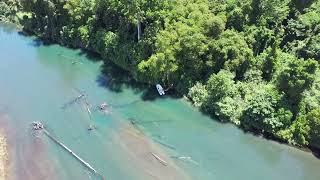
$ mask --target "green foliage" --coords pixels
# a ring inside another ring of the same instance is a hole
[[[245,29],[245,36],[248,44],[251,49],[253,49],[253,53],[254,55],[258,55],[268,48],[274,45],[276,37],[274,30],[269,29],[264,26],[258,26],[260,27],[254,26],[250,26]]]
[[[230,12],[228,19],[228,26],[233,28],[239,31],[242,31],[244,26],[245,26],[246,23],[248,23],[248,18],[241,8],[238,7],[234,9]]]
[[[292,130],[293,138],[292,140],[293,144],[307,145],[309,144],[309,139],[310,127],[305,117],[304,116],[300,116],[292,125]]]
[[[7,15],[10,13],[10,9],[9,5],[8,5],[4,2],[0,2],[0,15],[3,17],[9,16]]]
[[[297,145],[308,145],[319,148],[320,146],[320,112],[319,105],[318,107],[312,110],[305,115],[300,115],[293,123],[288,130],[285,130],[287,135],[286,137],[284,131],[281,132],[282,138],[287,140],[291,143]]]
[[[306,118],[308,122],[310,129],[310,144],[313,146],[320,148],[320,109],[318,106],[318,108],[313,110],[308,113]]]
[[[317,0],[292,0],[292,2],[295,7],[296,8],[300,11],[303,11],[303,9],[308,7]]]
[[[223,18],[218,16],[213,16],[213,17],[208,19],[206,24],[205,25],[205,31],[207,32],[208,36],[215,38],[219,36],[225,29],[225,22]]]
[[[298,51],[298,55],[299,53],[300,57],[305,57],[314,58],[318,60],[320,60],[320,34],[316,34],[318,35],[311,36],[309,40],[305,46],[305,47],[299,50]]]
[[[158,82],[163,82],[167,85],[171,84],[175,84],[180,91],[185,92],[188,88],[192,86],[192,83],[203,78],[206,73],[206,57],[208,53],[208,36],[213,37],[217,37],[223,30],[225,26],[223,20],[213,15],[208,8],[204,1],[199,0],[192,3],[187,3],[187,1],[176,1],[176,6],[164,20],[165,29],[160,31],[157,35],[155,43],[155,51],[148,59],[144,60],[138,64],[138,69],[141,76],[149,82],[153,83]]]
[[[300,113],[301,112],[305,114],[305,112],[309,112],[319,107],[320,107],[320,76],[319,72],[316,72],[315,79],[314,83],[312,84],[311,88],[303,92],[302,97],[302,101],[300,109]]]
[[[247,71],[246,72],[244,75],[244,81],[250,83],[250,82],[257,83],[257,84],[262,82],[262,76],[263,72],[260,70],[253,68],[252,68]]]
[[[273,73],[274,73],[276,69],[277,59],[277,51],[275,47],[272,47],[272,49],[268,48],[267,50],[266,48],[267,54],[267,55],[263,64],[263,75],[264,79],[268,81],[272,79]]]
[[[225,30],[220,36],[219,40],[214,40],[210,42],[210,50],[212,55],[212,59],[213,69],[217,71],[223,68],[232,72],[236,73],[237,78],[242,77],[249,65],[252,57],[252,50],[248,46],[242,34],[239,33],[232,30]]]
[[[15,22],[19,21],[17,19],[18,17],[16,15],[21,7],[20,1],[18,0],[2,0],[0,3],[0,21],[10,21]]]
[[[281,115],[281,118],[277,117],[277,111],[281,97],[281,96],[273,86],[269,85],[262,85],[264,86],[257,87],[253,93],[248,98],[248,102],[242,116],[241,125],[245,128],[250,130],[251,129],[258,131],[263,130],[272,133],[278,129],[279,129],[285,124],[281,120],[287,121],[286,117],[291,116],[284,109],[280,109],[279,115]]]
[[[313,60],[301,60],[297,59],[291,62],[290,61],[288,68],[282,72],[282,73],[279,77],[279,88],[286,93],[286,94],[289,98],[291,100],[292,104],[297,104],[299,103],[301,99],[301,95],[306,89],[310,88],[315,78],[315,74],[317,67],[317,62]]]
[[[93,10],[95,6],[95,0],[68,0],[66,4],[62,7],[68,12],[71,22],[72,20],[72,25],[76,26],[80,26],[86,24],[89,18],[90,18],[94,15],[93,12],[94,12]]]
[[[215,113],[216,117],[217,115],[221,121],[230,121],[238,125],[240,125],[240,119],[242,115],[244,108],[246,105],[242,98],[238,95],[237,96],[231,97],[227,96],[223,98],[219,101],[214,104]]]
[[[252,3],[252,8],[253,10],[251,16],[253,20],[254,23],[258,23],[265,26],[272,27],[280,25],[285,19],[288,16],[289,12],[289,6],[290,0],[253,0]]]
[[[227,26],[230,28],[234,28],[234,29],[242,32],[246,25],[250,24],[250,14],[252,11],[251,1],[249,0],[233,0],[231,1],[227,1],[226,9],[225,10],[227,13]]]
[[[304,14],[299,15],[296,19],[290,19],[288,23],[286,39],[289,41],[286,45],[286,49],[289,53],[290,52],[294,53],[300,57],[307,58],[314,58],[319,61],[319,53],[320,49],[319,45],[320,21],[320,14],[319,9],[315,9],[317,10],[311,10]]]
[[[221,70],[219,73],[211,75],[207,83],[208,97],[204,102],[203,105],[203,109],[204,109],[209,112],[215,112],[215,103],[219,102],[222,98],[230,96],[230,98],[234,96],[236,92],[236,88],[234,80],[234,76],[235,75],[230,72],[225,70]]]
[[[205,85],[201,84],[202,83],[197,82],[194,86],[190,88],[188,94],[187,93],[188,99],[189,97],[192,101],[194,105],[194,106],[199,107],[201,107],[203,102],[208,98],[208,93]]]
[[[103,55],[108,55],[106,54],[113,52],[111,51],[115,48],[117,41],[118,37],[119,36],[111,31],[106,31],[101,29],[95,33],[95,35],[92,40],[93,48],[98,52]]]
[[[210,97],[209,98],[211,102],[216,102],[222,98],[228,96],[233,96],[235,91],[236,91],[235,82],[233,79],[235,78],[234,74],[230,72],[225,70],[221,70],[220,72],[216,74],[212,74],[209,79],[207,83],[207,87],[208,91]]]

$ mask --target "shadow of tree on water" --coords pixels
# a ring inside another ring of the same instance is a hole
[[[18,31],[17,33],[21,36],[32,38],[32,42],[28,44],[35,47],[48,46],[52,45],[56,44],[58,44],[52,41],[47,39],[41,38],[31,33],[30,33],[23,31]]]
[[[177,94],[174,90],[169,90],[171,91],[166,92],[167,96],[159,96],[159,95],[154,85],[150,85],[145,83],[136,81],[129,72],[123,69],[116,65],[111,61],[102,58],[100,54],[93,51],[89,49],[85,49],[81,48],[71,47],[65,44],[61,45],[74,50],[80,50],[77,55],[83,56],[87,59],[93,62],[103,61],[103,65],[101,67],[101,72],[96,79],[96,83],[101,87],[103,87],[117,93],[121,93],[125,88],[129,88],[133,90],[137,94],[141,94],[141,99],[144,101],[152,101],[158,98],[181,98],[182,96]],[[30,33],[23,31],[19,31],[18,34],[22,36],[30,37],[33,39],[30,45],[36,47],[55,45],[58,45],[59,43],[51,40],[42,38]]]
[[[96,81],[98,85],[106,88],[114,92],[120,93],[122,92],[124,88],[129,88],[133,90],[136,94],[141,94],[141,99],[144,101],[153,101],[157,99],[158,98],[181,98],[174,90],[166,91],[167,95],[165,96],[159,96],[159,95],[155,87],[155,85],[152,85],[136,81],[129,72],[117,66],[112,62],[104,59],[104,63],[101,68],[101,74],[97,77]]]
[[[155,88],[154,87],[144,83],[138,82],[135,80],[129,72],[117,66],[111,62],[106,60],[105,59],[104,63],[101,68],[101,74],[97,77],[96,82],[97,82],[99,86],[104,87],[114,92],[119,93],[123,92],[124,88],[129,88],[133,90],[136,94],[142,93],[141,95],[141,99],[145,101],[149,101],[157,99],[159,96]]]
[[[320,159],[320,149],[318,148],[313,147],[309,147],[309,148],[314,156],[319,159]]]
[[[79,52],[78,51],[78,55],[83,56],[90,60],[91,61],[96,62],[103,61],[103,60],[100,54],[96,52],[81,48]]]

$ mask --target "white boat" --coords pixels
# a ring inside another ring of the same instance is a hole
[[[159,84],[157,84],[156,87],[158,92],[160,96],[165,95],[165,93],[161,85]]]

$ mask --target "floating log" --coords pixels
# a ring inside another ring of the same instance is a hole
[[[78,63],[81,63],[80,59],[79,61],[73,61],[72,64],[74,65]]]
[[[162,142],[159,140],[155,138],[152,138],[154,141],[170,149],[175,150],[176,148],[171,145],[170,145],[166,143]]]
[[[159,120],[145,121],[139,121],[133,118],[128,118],[128,120],[130,120],[132,124],[146,124],[150,123],[163,122],[171,122],[171,120]]]
[[[64,58],[69,59],[75,61],[80,61],[78,60],[73,58],[62,54],[60,53],[59,55]]]
[[[181,159],[191,159],[191,157],[189,156],[172,156],[172,158]]]
[[[78,60],[74,58],[64,55],[60,53],[58,55],[66,59],[72,60],[72,64],[75,65],[73,64],[81,63],[81,60]]]
[[[79,98],[81,96],[80,100],[81,99],[84,99],[85,106],[86,110],[88,113],[90,119],[91,121],[91,117],[92,113],[90,109],[90,104],[88,102],[87,98],[84,94],[83,92],[76,88],[74,88],[79,94],[80,92]]]
[[[59,141],[54,137],[45,129],[43,129],[44,133],[57,144],[61,146],[64,149],[70,153],[73,157],[79,161],[90,170],[101,177],[104,180],[105,180],[104,176],[101,174],[96,170],[88,163],[81,158],[65,145],[61,142]]]
[[[167,162],[159,157],[159,156],[154,153],[151,153],[159,162],[165,166],[167,166]]]
[[[68,107],[69,106],[70,106],[75,103],[82,99],[82,98],[86,96],[83,94],[81,94],[75,98],[62,106],[62,109],[64,109]]]
[[[85,102],[86,109],[91,120],[91,113],[92,115],[90,108],[90,106],[88,102]]]
[[[136,125],[136,121],[134,120],[130,120],[130,121],[132,125]]]
[[[196,164],[194,165],[199,165],[199,163],[195,161],[189,156],[170,156],[173,158],[181,160],[186,160],[190,162]]]
[[[130,121],[132,125],[133,126],[135,126],[133,127],[141,133],[141,134],[145,134],[144,133],[141,129],[136,123],[136,121],[131,119]]]
[[[173,84],[171,84],[168,88],[164,90],[166,92],[170,90],[172,87],[173,89]]]
[[[137,103],[141,102],[141,100],[135,100],[133,101],[128,103],[122,104],[117,104],[119,105],[109,103],[109,106],[115,108],[123,108],[128,106],[133,105]]]

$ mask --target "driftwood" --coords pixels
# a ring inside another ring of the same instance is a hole
[[[173,158],[181,160],[185,160],[190,162],[196,165],[199,165],[199,163],[195,161],[189,156],[171,156],[171,158]]]
[[[75,59],[71,57],[61,54],[59,54],[60,56],[66,59],[73,60],[72,64],[75,64],[75,62],[80,62],[80,60]]]
[[[164,90],[166,92],[170,90],[172,87],[173,89],[173,85],[172,83],[169,87]]]
[[[72,105],[80,100],[86,96],[83,94],[81,94],[72,100],[68,102],[61,107],[62,109],[66,109],[68,107]]]
[[[128,120],[130,120],[132,124],[143,124],[154,123],[161,122],[159,123],[164,122],[170,122],[173,120],[157,120],[143,121],[139,121],[133,118],[128,118]]]
[[[91,171],[95,173],[95,174],[100,176],[103,180],[105,180],[104,176],[101,174],[96,170],[87,162],[84,160],[70,149],[65,145],[49,133],[41,122],[32,122],[33,129],[36,130],[42,131],[52,140],[58,145],[68,152],[76,159],[80,162]]]
[[[170,149],[174,150],[177,149],[173,146],[163,142],[155,138],[152,138],[154,141]]]
[[[159,156],[154,153],[151,153],[159,162],[165,166],[167,166],[168,163],[164,160],[159,157]]]
[[[78,61],[73,61],[72,64],[74,65],[78,63],[82,64],[80,60]]]
[[[85,102],[86,109],[91,120],[91,113],[92,115],[90,108],[90,106],[88,102]]]
[[[104,176],[101,174],[96,170],[88,163],[80,157],[65,145],[61,142],[59,141],[54,137],[45,129],[43,129],[44,133],[57,144],[60,146],[65,150],[70,153],[73,157],[79,161],[90,170],[101,177],[104,180],[105,180]]]
[[[117,104],[119,105],[109,103],[109,106],[115,108],[123,108],[128,106],[133,105],[137,103],[141,102],[141,100],[134,100],[134,101],[127,103],[121,104]]]

